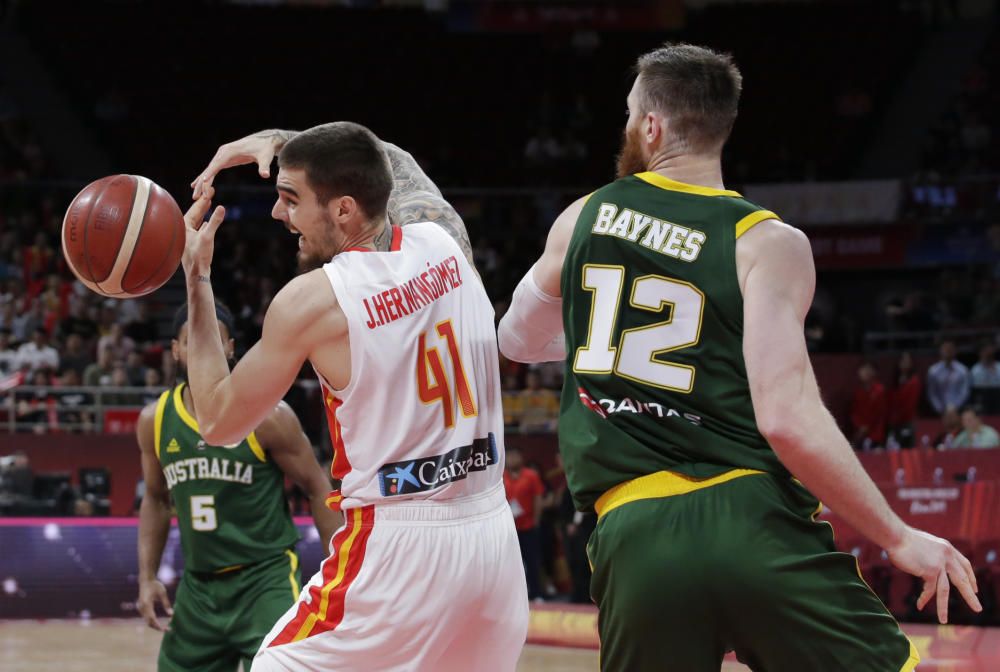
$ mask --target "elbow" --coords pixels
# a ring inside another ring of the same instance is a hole
[[[784,460],[786,456],[806,450],[810,444],[803,435],[801,419],[795,411],[795,404],[769,403],[766,407],[755,410],[757,426],[760,433],[779,457]]]
[[[530,354],[524,346],[523,340],[515,334],[515,330],[511,327],[510,322],[506,317],[499,322],[497,335],[498,337],[498,348],[501,354],[506,358],[516,362],[527,363],[531,363],[532,359]]]
[[[233,438],[231,432],[227,432],[224,427],[220,427],[214,418],[203,419],[199,416],[199,427],[200,433],[205,442],[212,446],[224,446],[239,442],[244,437]]]

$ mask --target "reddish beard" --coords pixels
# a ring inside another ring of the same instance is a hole
[[[639,132],[637,128],[630,130],[626,127],[623,132],[622,146],[617,157],[616,176],[620,178],[637,173],[646,171],[646,160],[643,156],[639,138]]]

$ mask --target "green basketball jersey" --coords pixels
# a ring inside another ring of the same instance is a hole
[[[291,518],[284,492],[284,474],[268,457],[253,433],[238,444],[220,447],[208,445],[201,437],[197,423],[183,405],[183,384],[163,393],[157,404],[155,419],[155,448],[170,490],[176,511],[186,569],[201,572],[216,572],[258,562],[282,553],[298,541],[298,533]]]
[[[591,510],[597,498],[613,486],[656,471],[669,470],[695,477],[713,476],[734,468],[756,469],[777,474],[788,474],[756,427],[742,349],[743,303],[736,272],[735,247],[737,237],[756,223],[777,216],[742,198],[739,193],[678,183],[651,172],[622,178],[594,192],[584,204],[566,253],[561,281],[567,364],[560,414],[559,440],[570,490],[579,509]]]

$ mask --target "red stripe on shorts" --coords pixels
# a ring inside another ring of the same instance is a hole
[[[335,534],[332,541],[333,551],[321,566],[322,584],[311,586],[308,591],[308,601],[302,595],[295,616],[267,646],[272,647],[290,643],[318,633],[334,629],[343,618],[346,592],[359,573],[364,558],[366,546],[374,521],[374,508],[370,507],[345,511],[346,526]],[[342,557],[347,555],[343,574],[340,570]]]

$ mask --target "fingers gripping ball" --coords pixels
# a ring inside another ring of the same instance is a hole
[[[62,229],[62,247],[67,264],[81,282],[96,293],[113,298],[129,298],[147,294],[161,287],[174,273],[180,263],[185,243],[185,226],[181,210],[170,194],[147,178],[133,175],[114,175],[92,182],[76,196],[66,212]]]

